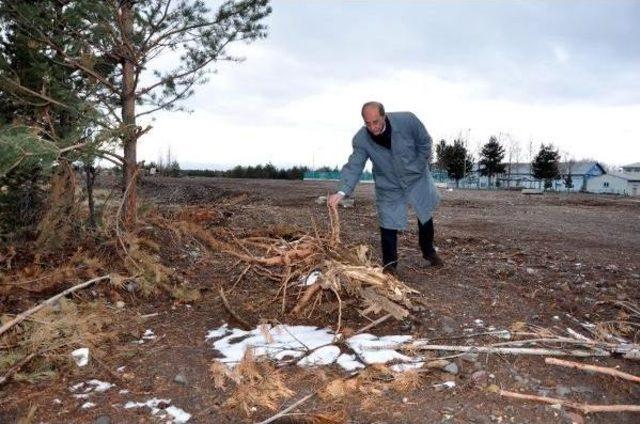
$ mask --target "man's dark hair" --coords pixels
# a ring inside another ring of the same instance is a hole
[[[385,110],[383,104],[379,102],[375,101],[369,101],[371,102],[366,102],[362,107],[361,111],[361,115],[364,116],[364,110],[369,107],[376,106],[381,116],[385,116]]]

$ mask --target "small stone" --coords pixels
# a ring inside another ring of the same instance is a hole
[[[588,394],[592,395],[596,392],[595,391],[594,389],[588,386],[574,386],[570,388],[573,392],[581,394]]]
[[[319,196],[315,201],[316,204],[321,205],[326,204],[327,202],[327,196]]]
[[[455,329],[457,326],[456,321],[451,318],[447,316],[442,316],[440,320],[441,322],[441,327],[443,332],[447,334],[452,334],[456,331]]]
[[[484,370],[480,370],[475,372],[471,374],[470,378],[474,385],[475,386],[479,388],[483,388],[487,386],[489,378],[488,372]]]
[[[570,424],[584,424],[584,418],[579,414],[572,412],[565,412],[565,415],[568,420],[572,423]]]
[[[111,420],[110,416],[106,415],[100,415],[94,422],[94,424],[111,424],[112,421]]]
[[[182,385],[186,385],[189,383],[184,375],[179,373],[174,378],[174,382]]]
[[[55,312],[60,312],[61,310],[61,306],[59,301],[57,301],[50,305],[51,310]]]
[[[343,207],[344,208],[353,208],[355,204],[355,199],[353,198],[344,198],[340,203]]]
[[[120,300],[116,302],[115,306],[119,309],[123,309],[126,305],[124,301]]]
[[[517,374],[514,378],[519,385],[522,386],[528,386],[529,382],[530,381],[526,378],[518,375]]]
[[[563,397],[568,395],[572,392],[571,388],[568,387],[563,385],[557,385],[555,391],[558,395]]]
[[[477,362],[479,355],[478,353],[472,352],[465,352],[461,357],[462,360],[470,363],[474,363]]]
[[[124,283],[124,287],[128,292],[133,293],[134,293],[140,290],[140,285],[137,281],[133,281],[129,280]]]
[[[450,364],[445,365],[442,369],[444,371],[448,373],[453,375],[457,375],[459,372],[459,368],[457,364],[453,362],[448,363]]]

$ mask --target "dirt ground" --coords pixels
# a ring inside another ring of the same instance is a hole
[[[547,194],[535,197],[504,191],[441,190],[442,201],[434,217],[437,247],[446,265],[442,268],[425,267],[418,250],[416,217],[411,216],[409,229],[401,234],[399,278],[424,294],[428,308],[409,322],[388,321],[370,331],[376,335],[409,334],[443,344],[493,343],[496,339],[469,336],[470,330],[508,329],[519,322],[564,332],[568,327],[579,331],[579,322],[613,320],[617,310],[604,301],[628,301],[640,305],[640,203],[637,199],[579,194]],[[56,378],[34,384],[11,383],[0,394],[0,422],[15,422],[35,406],[35,422],[68,423],[102,423],[167,422],[151,415],[147,408],[122,409],[123,403],[164,397],[191,414],[193,423],[230,423],[259,422],[275,413],[260,407],[249,416],[223,406],[228,393],[213,386],[208,367],[217,355],[204,335],[224,322],[237,325],[222,305],[217,288],[224,287],[236,312],[251,323],[274,322],[335,327],[336,304],[326,299],[310,317],[295,319],[282,313],[277,283],[250,273],[235,288],[231,288],[242,267],[226,254],[215,254],[213,261],[204,260],[204,254],[187,246],[179,249],[167,246],[161,259],[188,279],[203,294],[200,300],[185,304],[162,297],[151,300],[127,296],[125,309],[113,308],[113,323],[119,327],[121,342],[109,346],[107,358]],[[544,364],[544,357],[484,355],[456,359],[457,373],[438,371],[424,374],[419,387],[402,392],[390,390],[376,395],[354,393],[329,402],[315,396],[301,406],[299,412],[338,413],[352,423],[640,423],[638,413],[595,413],[586,416],[545,404],[501,397],[493,391],[480,387],[470,376],[484,370],[489,384],[507,390],[556,397],[589,404],[640,404],[640,384],[603,375]],[[141,196],[146,208],[178,208],[188,205],[201,205],[221,212],[215,223],[240,233],[290,228],[312,233],[314,221],[326,229],[327,209],[314,200],[334,190],[336,183],[322,182],[146,177]],[[379,237],[372,185],[360,184],[355,195],[355,208],[339,209],[344,242],[369,244],[378,254]],[[278,410],[345,373],[335,366],[316,371],[290,366],[283,368],[286,384],[297,393],[280,404]],[[116,388],[91,395],[92,408],[80,408],[87,399],[76,399],[68,387],[93,378],[115,384]],[[640,362],[618,358],[589,358],[583,362],[612,367],[640,376]],[[343,326],[358,329],[368,323],[354,307],[344,312]],[[132,344],[149,328],[158,337],[141,344]],[[457,386],[444,390],[433,388],[437,383],[454,380]]]

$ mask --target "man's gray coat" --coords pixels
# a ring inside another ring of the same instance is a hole
[[[338,190],[350,195],[359,181],[367,159],[372,160],[379,223],[382,228],[401,230],[407,227],[407,204],[411,205],[421,223],[427,222],[431,217],[439,201],[439,196],[429,170],[432,152],[432,139],[422,123],[412,112],[392,112],[386,114],[391,125],[391,150],[375,143],[364,126],[355,134],[352,141],[353,151],[348,160],[341,170],[341,179]]]

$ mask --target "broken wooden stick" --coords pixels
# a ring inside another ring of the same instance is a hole
[[[392,317],[392,314],[387,314],[377,319],[366,325],[357,331],[356,332],[355,334],[359,334],[364,332],[382,323]]]
[[[220,288],[219,293],[222,301],[225,308],[232,316],[237,322],[241,324],[244,330],[249,331],[253,329],[253,328],[249,323],[239,316],[231,306],[228,301],[226,297],[222,288]]]
[[[306,289],[303,295],[298,302],[291,312],[293,316],[300,314],[302,310],[306,307],[314,295],[321,289],[321,285],[318,283],[314,283]]]
[[[104,276],[98,277],[87,281],[69,288],[58,294],[46,300],[34,307],[18,315],[13,319],[0,327],[0,335],[1,335],[14,326],[18,324],[45,307],[53,304],[61,298],[76,291],[89,286],[97,282],[111,278],[109,274]]]
[[[315,392],[310,394],[293,403],[293,404],[286,408],[269,418],[256,424],[268,424],[273,422],[287,415],[291,411],[299,406],[308,400],[316,394]]]
[[[421,350],[445,351],[469,352],[502,354],[523,355],[546,356],[562,356],[585,357],[592,357],[596,356],[603,357],[608,357],[611,353],[600,350],[582,350],[578,349],[568,350],[564,350],[541,348],[498,347],[482,346],[465,346],[435,345],[421,344],[419,342],[407,346],[414,347]]]
[[[598,373],[605,374],[639,383],[640,383],[640,377],[624,372],[607,367],[598,366],[570,361],[553,358],[545,358],[545,363],[548,364],[557,365],[570,368],[583,370],[590,371]]]
[[[578,410],[586,414],[596,412],[640,412],[640,405],[598,405],[582,404],[561,399],[527,394],[512,392],[504,390],[500,390],[499,393],[501,396],[519,399],[528,400],[552,404],[558,404],[565,407]]]

